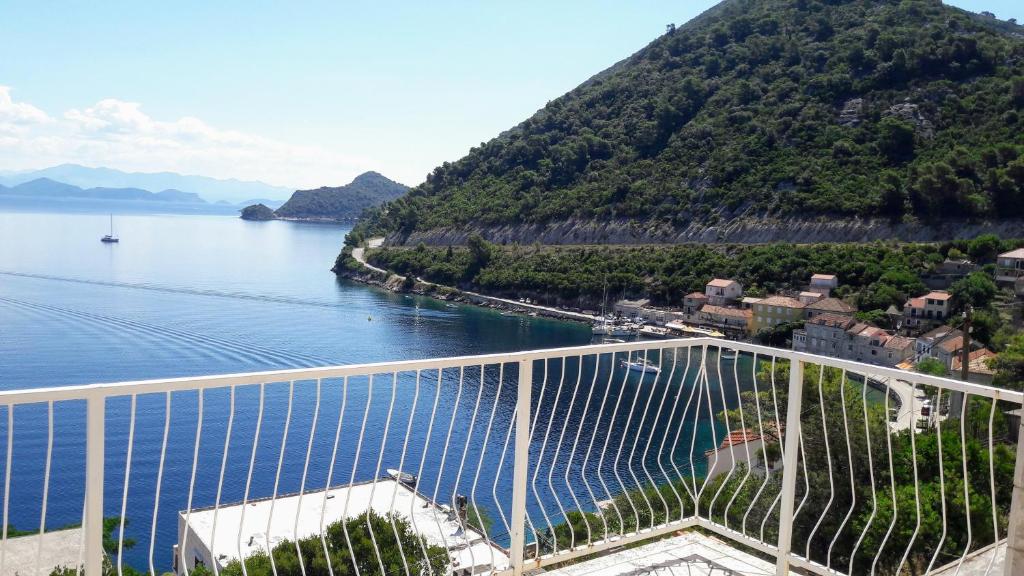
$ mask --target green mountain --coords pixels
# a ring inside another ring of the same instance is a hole
[[[373,171],[360,174],[348,185],[337,187],[323,187],[311,190],[296,190],[288,201],[275,211],[275,215],[280,218],[335,220],[355,220],[363,211],[399,197],[407,191],[408,187],[393,181]]]
[[[924,239],[970,235],[989,230],[1021,236],[1024,203],[1024,27],[942,5],[940,0],[727,0],[682,26],[674,27],[629,58],[596,75],[507,132],[471,150],[465,158],[438,166],[423,183],[359,224],[357,236],[386,233],[391,243],[462,243],[473,230],[492,240],[553,243],[623,243],[684,241],[851,240],[889,237]]]

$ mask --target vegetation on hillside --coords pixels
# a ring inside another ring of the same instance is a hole
[[[606,288],[609,301],[625,298],[649,298],[655,305],[680,306],[685,293],[704,290],[705,283],[714,277],[730,277],[742,282],[748,295],[764,295],[784,290],[804,289],[813,273],[837,274],[841,286],[833,294],[859,306],[865,320],[887,323],[886,310],[891,304],[901,308],[908,298],[928,291],[921,278],[949,257],[969,256],[979,263],[991,265],[997,252],[1021,245],[1022,241],[983,236],[976,239],[936,244],[872,244],[758,245],[590,246],[498,246],[471,236],[467,247],[380,248],[367,251],[368,262],[399,274],[416,276],[434,282],[506,297],[527,297],[544,303],[594,309],[600,309]],[[970,275],[950,288],[957,311],[967,303],[975,307],[975,336],[987,343],[995,338],[1002,321],[992,309],[997,290],[987,270]],[[336,268],[342,272],[351,258],[343,251]]]
[[[309,190],[296,190],[288,201],[275,211],[275,216],[283,218],[307,218],[337,220],[354,220],[365,210],[375,207],[387,201],[396,199],[407,191],[407,187],[391,180],[378,173],[370,171],[362,174],[346,185],[338,187],[325,187]]]
[[[933,0],[727,0],[700,17],[661,36],[639,52],[555,100],[514,129],[471,150],[465,158],[436,167],[423,184],[362,222],[361,232],[406,232],[446,227],[621,218],[678,225],[720,222],[743,214],[793,216],[821,214],[871,216],[928,221],[964,217],[1016,218],[1024,215],[1024,29],[1010,23],[984,19]]]

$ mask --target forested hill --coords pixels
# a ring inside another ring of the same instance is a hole
[[[356,219],[363,211],[399,197],[407,191],[409,187],[393,181],[376,172],[370,171],[357,176],[351,183],[338,187],[323,187],[316,189],[295,191],[289,200],[274,212],[275,216],[282,218],[316,219],[346,221]]]
[[[474,149],[462,159],[437,167],[424,183],[362,223],[356,235],[387,233],[393,242],[457,242],[473,229],[493,240],[552,242],[675,241],[738,226],[767,241],[824,220],[855,235],[874,226],[875,237],[958,233],[966,220],[981,231],[998,219],[1007,234],[1020,224],[1024,207],[1024,27],[942,5],[938,0],[727,0],[681,27],[670,28],[646,47],[552,102],[523,123]]]

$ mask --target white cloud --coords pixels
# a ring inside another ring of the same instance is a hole
[[[289,143],[257,135],[214,127],[198,118],[185,116],[175,120],[156,119],[145,113],[140,103],[108,98],[84,108],[71,108],[55,119],[30,103],[13,101],[8,87],[0,87],[0,169],[40,168],[61,163],[76,163],[93,166],[103,166],[132,171],[170,171],[224,178],[259,180],[278,185],[305,187],[343,184],[359,173],[372,168],[369,159],[344,155],[321,147]]]

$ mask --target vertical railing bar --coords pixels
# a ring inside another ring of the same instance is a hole
[[[580,512],[587,530],[587,544],[592,545],[594,541],[593,534],[589,521],[583,507],[570,486],[569,477],[575,455],[588,413],[597,379],[600,359],[599,354],[595,354],[593,376],[582,411],[580,422],[576,428],[574,439],[564,477],[564,481],[572,496],[575,504]],[[599,506],[587,479],[586,470],[581,466],[580,477],[596,509],[600,510]],[[607,536],[607,524],[603,515],[599,515],[604,523],[604,530],[602,537]],[[580,372],[582,372],[583,363],[581,358]]]
[[[401,474],[405,473],[404,466],[406,454],[420,394],[421,376],[421,370],[416,370],[415,375],[415,384],[413,400],[410,410],[406,433],[403,442],[401,455],[399,461],[398,468],[399,474],[395,481],[389,510],[393,513],[401,478]],[[391,514],[390,522],[397,542],[398,542],[403,559],[403,564],[407,576],[409,576],[408,566],[406,564],[404,552],[401,548],[401,536],[397,528],[395,521],[395,514]],[[425,557],[428,567],[429,565],[429,558]],[[413,519],[413,525],[415,529],[415,522]],[[414,497],[411,501],[415,501]]]
[[[716,467],[719,459],[720,447],[715,428],[716,417],[713,406],[710,377],[706,370],[705,375],[705,382],[708,394],[707,399],[709,418],[711,425],[713,445],[711,449],[714,455],[714,463],[709,463],[709,472],[706,476],[701,489],[701,495],[711,480],[710,470]],[[721,371],[721,362],[725,348],[719,345],[717,359],[715,363],[715,367],[723,404],[723,412],[726,409]],[[708,520],[714,522],[713,515],[713,508],[718,496],[730,477],[735,464],[735,459],[730,450],[733,467],[730,472],[723,480],[721,485],[712,498],[708,505]],[[728,438],[731,433],[731,429],[726,411],[725,416],[725,425],[726,429],[724,439]]]
[[[553,554],[558,554],[558,548],[557,539],[554,528],[548,515],[544,504],[539,494],[536,483],[545,455],[554,415],[558,406],[564,382],[565,368],[565,359],[561,358],[561,376],[555,396],[554,402],[552,403],[539,454],[537,458],[537,464],[533,471],[530,482],[532,491],[550,531],[552,535],[552,540]],[[549,359],[544,359],[544,366],[545,380],[549,372]]]
[[[2,535],[0,538],[0,574],[5,574],[8,531],[9,501],[13,445],[13,415],[14,405],[11,404],[7,406],[7,429],[4,484],[3,518]]]
[[[639,513],[619,473],[618,465],[619,457],[621,450],[622,443],[620,440],[620,447],[613,462],[612,469],[613,474],[622,490],[622,494],[625,498],[633,512],[636,520],[636,532],[639,532]],[[604,455],[607,451],[609,442],[611,438],[611,432],[614,428],[614,423],[618,413],[624,393],[619,393],[609,421],[609,432],[606,436],[604,445],[602,449],[602,456],[599,462],[598,469],[602,469]],[[623,379],[619,389],[623,392],[628,381],[629,372],[628,367],[623,370]],[[624,523],[620,528],[620,535],[625,536],[626,527]],[[631,353],[627,352],[626,362],[628,363],[631,359]],[[639,386],[634,397],[634,402],[639,393]],[[624,428],[628,428],[628,419],[627,422]]]
[[[428,452],[437,410],[439,402],[442,383],[442,368],[437,368],[438,375],[428,428],[426,433],[417,474],[417,479],[421,479],[426,458]],[[426,545],[425,540],[421,538],[419,540],[421,551],[426,562],[427,572],[432,575],[433,571]],[[414,530],[418,535],[420,532],[416,520],[414,511],[415,499],[411,499],[409,513]],[[434,514],[436,520],[436,506],[432,501],[429,505],[435,510]],[[420,374],[418,370],[417,377],[419,379]]]
[[[823,390],[825,385],[824,376],[824,364],[820,365],[818,386],[819,406],[822,424],[822,435],[825,448],[829,485],[829,496],[828,500],[812,530],[808,536],[805,549],[805,559],[811,560],[810,550],[813,539],[824,520],[827,516],[835,499],[835,493],[834,478],[831,454],[831,449],[827,427],[828,426],[826,416],[824,394]],[[845,379],[845,370],[842,377]]]
[[[326,563],[328,568],[329,576],[334,576],[333,566],[327,544],[326,537],[325,523],[327,503],[335,466],[337,453],[347,401],[347,395],[348,377],[343,377],[341,404],[339,410],[339,417],[333,444],[331,457],[326,479],[324,492],[321,506],[320,525],[320,537],[324,552]],[[342,516],[341,521],[342,525],[347,524],[347,517]]]
[[[216,534],[216,525],[217,521],[225,471],[229,448],[233,422],[236,386],[230,386],[229,414],[225,438],[224,451],[223,453],[213,516],[211,530],[210,549],[213,551]],[[219,569],[217,559],[214,557],[213,562],[214,576],[219,576]]]
[[[730,423],[728,406],[724,391],[725,387],[721,366],[725,348],[720,347],[718,358],[715,364],[719,384],[720,398],[722,402],[722,411],[726,429],[722,442],[729,441],[733,431]],[[715,504],[735,472],[736,464],[736,457],[735,452],[730,445],[729,450],[730,468],[709,504],[708,516],[710,521],[714,522],[713,513]],[[716,441],[713,450],[715,450],[715,458],[717,463],[720,451],[720,444]],[[739,363],[740,351],[732,349],[736,355],[733,361],[734,368]],[[723,525],[728,528],[726,519],[723,514]],[[715,420],[715,416],[712,410],[711,419],[713,425]]]
[[[967,441],[965,422],[967,413],[967,408],[970,398],[968,394],[964,394],[961,406],[960,429],[961,450],[964,492],[965,514],[966,522],[967,538],[964,551],[960,558],[954,573],[958,575],[963,564],[970,552],[973,541],[970,501],[970,484],[968,471],[966,447]]]
[[[497,493],[497,488],[508,453],[509,444],[510,446],[515,423],[517,419],[515,408],[509,420],[509,425],[507,429],[502,449],[491,490],[491,495],[495,502],[498,513],[507,534],[511,534],[512,530],[504,511]],[[505,364],[501,363],[501,378],[503,378]]]
[[[764,490],[767,485],[770,476],[768,468],[767,448],[768,444],[763,424],[762,412],[760,402],[760,391],[758,385],[757,365],[758,359],[758,354],[754,353],[751,369],[752,384],[754,389],[755,406],[757,411],[758,433],[761,440],[761,444],[762,456],[764,460],[763,464],[765,469],[764,479],[758,489],[751,501],[742,519],[740,530],[741,534],[747,535],[746,523],[749,516]]]
[[[734,381],[737,394],[737,402],[740,414],[741,431],[743,436],[744,455],[746,459],[747,467],[746,473],[738,486],[736,487],[723,512],[723,518],[725,527],[729,530],[729,511],[736,498],[743,489],[750,477],[751,473],[750,441],[747,435],[747,430],[745,422],[745,413],[740,386],[738,373],[739,357],[739,353],[733,364]],[[757,360],[757,353],[753,352],[752,366],[756,366]],[[730,453],[735,454],[734,450],[730,445]],[[763,436],[760,437],[763,447],[764,441]],[[760,422],[760,414],[758,414],[758,419]],[[723,409],[728,410],[727,406]]]
[[[650,530],[654,529],[655,515],[651,499],[647,497],[645,488],[633,470],[633,464],[640,438],[654,395],[648,393],[647,398],[626,463],[631,476],[636,484],[640,493],[647,505],[650,516]],[[643,458],[641,458],[641,468],[650,481],[653,488],[662,500],[663,504],[667,511],[668,506],[658,490],[655,482],[648,472]],[[652,388],[656,386],[663,366],[663,355],[664,349],[659,348],[659,366],[653,377],[651,384]],[[639,381],[637,395],[644,387],[644,382],[647,372],[642,370]],[[649,357],[650,349],[645,349],[643,364],[645,368],[649,365]],[[653,425],[652,430],[648,435],[648,444],[653,435]],[[638,521],[637,532],[641,531]],[[630,414],[631,418],[634,412],[632,408]],[[636,402],[635,398],[634,407]]]
[[[480,509],[475,498],[478,483],[490,436],[500,399],[503,386],[503,380],[502,375],[503,365],[499,364],[499,375],[497,388],[494,401],[481,447],[476,470],[470,492],[470,500],[477,515],[477,519],[480,525],[479,527],[485,541],[488,545],[488,549],[490,556],[492,572],[495,568],[494,548],[490,544],[490,539],[483,521],[480,517]],[[481,391],[485,385],[484,374],[484,366],[481,366]]]
[[[42,548],[45,532],[45,524],[48,504],[49,482],[51,472],[53,440],[54,433],[53,426],[53,400],[47,402],[47,438],[46,461],[44,470],[43,489],[41,501],[41,510],[39,534],[37,542],[35,560],[35,565],[37,573],[41,573],[41,556]]]
[[[360,576],[360,571],[347,526],[349,517],[348,512],[352,490],[355,483],[355,478],[362,447],[367,422],[372,402],[373,384],[373,374],[368,374],[367,398],[355,452],[348,486],[346,490],[346,496],[343,508],[342,521],[343,532],[350,557],[356,576]],[[348,378],[345,379],[347,393],[347,388]]]
[[[998,403],[998,399],[994,398],[991,401],[991,406],[988,424],[988,431],[989,471],[993,532],[993,548],[997,546],[1000,539],[999,532],[996,489],[995,484],[994,459],[994,445],[993,430],[994,418]],[[994,548],[985,571],[984,576],[988,576],[992,569],[997,555]],[[1010,554],[1009,542],[1007,542],[1006,555]],[[917,486],[915,477],[915,491]],[[1003,561],[1008,561],[1005,557]]]
[[[543,360],[544,371],[536,411],[532,413],[531,424],[529,430],[529,439],[528,444],[532,443],[540,417],[541,412],[540,407],[543,405],[548,381],[548,358]],[[540,557],[540,540],[537,536],[540,532],[533,523],[528,510],[525,510],[525,522],[530,525],[531,532],[534,536],[534,549],[535,557]],[[538,458],[538,467],[540,464],[540,458]],[[531,365],[531,375],[532,373],[532,363]],[[535,489],[533,494],[536,496]],[[532,386],[532,380],[530,385]]]
[[[240,514],[238,534],[236,544],[238,556],[243,576],[248,576],[246,564],[246,558],[242,551],[241,541],[243,536],[244,523],[250,490],[253,470],[258,447],[264,411],[265,391],[265,384],[260,382],[259,389],[258,414],[253,439],[253,444],[250,456],[246,481]],[[267,541],[267,553],[272,555],[273,551],[269,541]]]
[[[775,417],[776,433],[781,458],[785,461],[785,450],[783,438],[783,429],[779,414],[779,403],[777,395],[777,390],[775,370],[777,358],[773,354],[770,367],[770,381],[772,394],[773,410]],[[775,509],[780,503],[782,496],[781,489],[776,495],[761,521],[759,537],[762,542],[766,541],[764,535],[767,522]]]
[[[832,551],[842,532],[851,518],[856,508],[856,485],[854,473],[854,464],[852,456],[852,445],[851,445],[845,392],[847,383],[847,371],[843,369],[840,385],[840,398],[842,409],[843,423],[848,459],[848,469],[850,481],[850,487],[851,503],[848,511],[829,545],[826,558],[826,567],[831,569],[832,557]],[[868,385],[866,378],[864,384],[865,389]]]
[[[917,423],[915,415],[914,400],[916,393],[916,385],[910,381],[911,388],[910,401],[910,441],[912,450],[911,467],[913,474],[913,480],[915,499],[915,527],[897,569],[897,575],[901,571],[903,566],[906,562],[915,541],[920,531],[921,525],[920,491],[918,478],[916,445],[917,427]]]
[[[87,501],[84,530],[86,531],[86,553],[85,572],[86,576],[101,576],[103,569],[103,507],[105,420],[105,397],[98,392],[87,397],[86,497]]]
[[[577,377],[569,404],[569,409],[565,414],[561,429],[556,444],[556,449],[553,456],[551,464],[548,469],[547,481],[549,490],[554,498],[564,520],[570,527],[569,531],[570,541],[569,551],[575,549],[575,531],[571,527],[568,516],[553,486],[553,477],[557,462],[560,455],[565,433],[568,427],[575,404],[582,376],[583,357],[582,354],[578,356]],[[566,364],[568,357],[562,358],[562,365],[563,381]],[[566,468],[571,467],[571,459]],[[551,414],[554,415],[554,406]],[[568,490],[572,493],[571,486]]]
[[[610,358],[610,365],[608,378],[600,406],[592,428],[593,430],[588,445],[585,457],[581,469],[582,473],[586,476],[586,467],[589,462],[592,451],[596,440],[597,434],[611,388],[614,376],[614,369],[616,358],[616,353],[612,352]],[[601,471],[602,467],[600,461],[595,471],[599,482],[604,490],[605,494],[611,502],[611,506],[615,511],[619,519],[620,527],[620,532],[624,520],[608,488]],[[610,532],[605,516],[605,511],[598,506],[605,529],[605,534],[604,538],[607,542],[611,537]]]
[[[522,576],[525,562],[525,529],[527,486],[527,475],[529,463],[529,448],[531,437],[531,400],[533,376],[533,360],[519,360],[519,378],[517,391],[516,424],[516,437],[513,470],[513,491],[511,515],[512,521],[510,540],[510,558],[514,576]]]
[[[119,576],[123,575],[123,548],[129,486],[131,471],[131,463],[133,451],[133,443],[135,427],[137,395],[130,395],[130,416],[126,455],[125,474],[122,495],[121,515],[119,521],[117,572]]]
[[[1011,502],[1009,514],[1009,524],[1004,561],[1004,576],[1014,576],[1024,570],[1024,422],[1018,422],[1018,430]]]
[[[307,446],[306,454],[297,502],[295,520],[293,526],[293,535],[300,567],[300,571],[305,575],[305,564],[299,544],[300,537],[298,528],[303,499],[305,490],[311,453],[317,427],[319,416],[322,391],[322,387],[321,378],[316,378],[316,396],[310,434]],[[325,558],[329,564],[329,557],[325,557]]]
[[[285,453],[287,447],[287,443],[293,407],[294,393],[294,379],[289,382],[289,391],[285,422],[282,437],[282,442],[275,477],[274,486],[269,509],[265,534],[267,545],[270,550],[269,559],[274,576],[278,575],[276,564],[274,557],[271,534],[271,527],[278,493],[280,477]]]
[[[686,416],[695,390],[695,386],[691,389],[686,406],[676,431],[670,451],[667,456],[669,463],[687,494],[693,502],[693,495],[687,482],[675,461],[675,454],[682,431],[686,423]],[[693,347],[686,347],[686,363],[666,425],[670,429],[684,390],[691,363]],[[662,464],[661,457],[664,452],[668,437],[668,432],[663,437],[658,449],[659,456],[658,460],[659,468],[668,479],[669,474]],[[674,487],[675,481],[670,478],[670,484],[680,503],[680,523],[685,517],[685,503],[679,493]],[[678,353],[679,347],[675,347],[673,374],[678,361]],[[669,384],[671,384],[672,377],[670,375]],[[693,468],[692,461],[689,467]]]
[[[934,553],[925,571],[926,574],[930,573],[941,552],[943,546],[947,535],[947,518],[946,491],[944,477],[944,461],[942,448],[941,419],[937,413],[932,412],[936,430],[936,440],[939,469],[940,491],[940,500],[942,523],[942,532]],[[943,392],[940,387],[937,391],[937,396],[936,401],[932,408],[933,411],[939,410],[942,403],[942,396]]]
[[[459,366],[459,374],[458,387],[446,436],[444,447],[441,453],[441,461],[439,466],[432,499],[434,504],[433,509],[433,514],[435,522],[442,537],[442,543],[446,549],[450,549],[445,536],[446,530],[441,524],[437,516],[437,500],[440,489],[441,482],[446,464],[451,438],[455,424],[463,392],[464,382],[464,366]],[[439,369],[438,384],[440,386],[442,369]]]
[[[895,527],[898,516],[898,511],[892,445],[892,431],[889,422],[890,415],[889,404],[891,392],[891,380],[887,378],[886,383],[885,418],[886,444],[889,467],[890,489],[891,492],[893,516],[885,535],[878,547],[874,558],[872,562],[871,571],[872,576],[875,574],[878,562],[892,532]]]
[[[398,372],[392,372],[391,395],[385,423],[382,434],[381,442],[374,475],[371,484],[370,494],[368,500],[368,510],[372,512],[372,505],[373,499],[380,474],[383,458],[390,429],[390,425],[397,393],[398,382],[397,381]],[[372,527],[371,515],[368,512],[367,519],[367,526],[371,541],[381,570],[381,574],[387,574],[376,537]],[[401,549],[401,543],[399,542],[399,553],[404,565],[405,564],[404,553]],[[408,576],[408,567],[406,564],[405,569]],[[396,482],[400,481],[400,477],[395,479]]]
[[[661,416],[675,372],[678,348],[673,348],[674,355],[671,369],[665,384],[665,390],[659,403],[641,458],[641,465],[649,481],[661,500],[665,509],[664,523],[667,525],[670,521],[670,508],[656,482],[648,469],[646,464],[657,426]],[[656,384],[664,368],[665,348],[659,348],[659,362],[658,371],[654,379]],[[682,506],[681,498],[673,485],[672,481],[668,478],[661,466],[659,452],[657,460],[664,479],[668,481],[669,487],[680,501],[680,506]],[[652,530],[654,520],[652,514]],[[666,428],[671,424],[666,422]],[[667,433],[661,437],[666,438]]]
[[[189,575],[186,556],[184,556],[190,532],[192,531],[190,520],[199,453],[200,441],[202,429],[204,402],[204,390],[197,390],[197,396],[198,400],[196,432],[193,451],[193,459],[185,517],[183,541],[178,553],[180,554],[179,561],[185,576]]]
[[[787,422],[785,433],[784,465],[782,494],[780,505],[778,552],[776,567],[776,576],[788,576],[793,528],[794,509],[800,435],[803,377],[804,367],[802,361],[794,359],[790,361],[790,377],[788,393]]]
[[[862,401],[868,464],[869,480],[869,484],[871,489],[872,503],[872,509],[868,519],[850,554],[848,573],[852,575],[855,557],[877,514],[878,509],[877,494],[875,487],[875,476],[874,471],[867,396],[867,391],[869,387],[868,374],[864,372],[863,376]],[[887,421],[882,423],[887,427]]]
[[[149,558],[150,575],[155,576],[156,572],[153,563],[153,555],[155,547],[155,539],[157,519],[158,519],[160,494],[162,487],[163,474],[166,454],[166,450],[171,414],[171,391],[165,392],[165,404],[164,425],[158,469],[157,479],[155,489],[153,516],[150,535]]]
[[[698,427],[700,419],[699,414],[703,408],[701,402],[706,390],[710,400],[710,394],[707,370],[707,360],[708,348],[705,344],[702,348],[702,356],[695,382],[695,388],[697,388],[697,404],[695,412],[694,427],[691,435],[690,450],[690,468],[695,496],[695,516],[700,517],[699,507],[701,499],[709,481],[709,475],[712,465],[709,459],[708,468],[698,490],[694,456]],[[708,400],[709,419],[713,444],[717,448],[717,436],[713,420],[713,411]]]
[[[484,369],[484,365],[480,364],[480,381],[474,407],[462,452],[462,453],[452,492],[451,500],[453,508],[458,510],[457,497],[460,483],[462,478],[469,447],[473,436],[478,415],[483,392],[485,386]],[[467,522],[462,518],[461,514],[457,514],[458,521],[464,535],[472,564],[476,567],[476,559],[472,548],[468,530]]]

